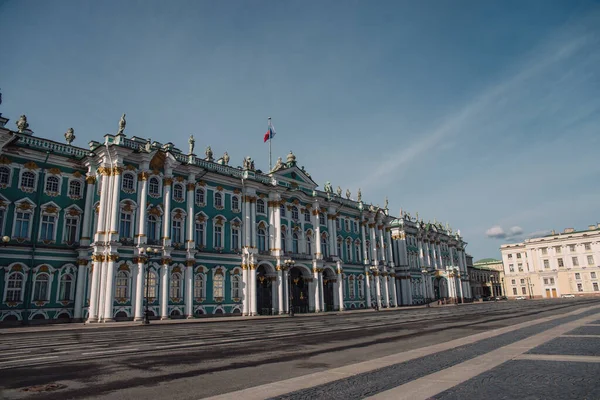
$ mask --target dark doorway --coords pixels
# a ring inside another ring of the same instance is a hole
[[[291,288],[290,292],[292,305],[294,313],[309,313],[309,287],[308,283],[304,278],[300,269],[298,268],[292,268],[289,272],[289,276]]]
[[[440,295],[441,295],[440,290],[440,284],[441,278],[435,278],[434,281],[434,298],[435,300],[439,300],[441,298]]]
[[[259,315],[273,315],[272,300],[272,290],[273,282],[271,278],[267,274],[264,266],[259,266],[257,270],[257,281],[256,285],[257,289],[257,311]]]
[[[334,311],[334,285],[336,281],[335,275],[329,269],[325,269],[323,273],[323,298],[324,300],[323,311]]]

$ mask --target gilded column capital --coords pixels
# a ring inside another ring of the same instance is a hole
[[[95,184],[96,182],[96,177],[92,175],[85,177],[85,179],[87,184]]]
[[[190,191],[194,191],[196,186],[194,183],[188,183],[186,186],[187,190]]]
[[[162,257],[160,261],[161,265],[168,266],[172,261],[172,259],[168,257]]]
[[[81,266],[86,266],[88,264],[88,260],[83,258],[79,258],[78,260],[77,258],[77,264]]]
[[[101,167],[99,168],[98,169],[98,173],[99,173],[103,176],[111,176],[112,172],[112,169],[109,167]]]
[[[186,260],[186,266],[191,267],[193,267],[195,264],[195,260],[191,259],[190,260]]]
[[[163,180],[164,187],[165,186],[171,186],[173,182],[173,179],[170,177],[165,177]]]
[[[241,264],[241,266],[242,270],[246,270],[248,269],[248,265],[246,264]]]
[[[255,264],[250,264],[249,268],[252,270],[255,270],[257,267],[257,265]]]
[[[138,174],[138,180],[143,181],[147,181],[149,177],[149,172],[147,171],[143,171],[139,173]]]
[[[121,175],[123,171],[123,167],[116,166],[112,168],[112,174],[115,175]]]

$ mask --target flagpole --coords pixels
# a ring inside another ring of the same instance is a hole
[[[270,132],[271,124],[271,117],[268,117],[268,123],[269,141],[269,173],[271,172],[272,168],[272,159],[271,146],[271,142],[272,140]]]

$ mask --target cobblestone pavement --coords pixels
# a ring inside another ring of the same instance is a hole
[[[426,376],[436,371],[456,368],[463,362],[566,322],[600,311],[580,311],[600,305],[598,300],[559,299],[551,301],[501,302],[437,308],[403,309],[396,311],[300,316],[293,318],[226,320],[207,323],[157,324],[146,327],[116,325],[112,328],[92,329],[46,327],[38,332],[36,328],[0,331],[0,399],[73,399],[84,398],[107,399],[195,399],[231,393],[233,399],[269,398],[319,398],[342,399],[363,398]],[[406,362],[396,362],[378,370],[360,371],[345,379],[321,386],[300,390],[289,387],[291,394],[271,396],[238,396],[235,392],[294,379],[306,382],[305,376],[324,374],[333,369],[377,360],[417,349],[434,348],[456,340],[466,340],[464,345],[449,346]],[[53,385],[54,391],[31,392],[43,385]],[[472,336],[487,335],[485,339],[467,339]],[[586,339],[570,336],[558,339]]]

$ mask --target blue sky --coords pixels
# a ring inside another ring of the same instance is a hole
[[[327,181],[355,193],[361,186],[364,200],[381,205],[387,195],[394,215],[401,209],[428,219],[448,222],[462,233],[474,258],[499,257],[499,245],[537,233],[573,227],[581,229],[600,221],[600,165],[598,158],[600,123],[600,5],[593,1],[307,1],[160,1],[0,1],[0,87],[4,97],[0,109],[12,128],[19,115],[26,114],[35,134],[61,141],[67,128],[75,128],[77,146],[116,132],[121,113],[127,113],[127,134],[171,142],[186,150],[189,134],[195,134],[197,154],[210,144],[217,157],[227,150],[236,166],[249,154],[264,171],[268,166],[268,145],[261,142],[269,115],[278,133],[273,142],[274,160],[291,150],[321,186]]]

